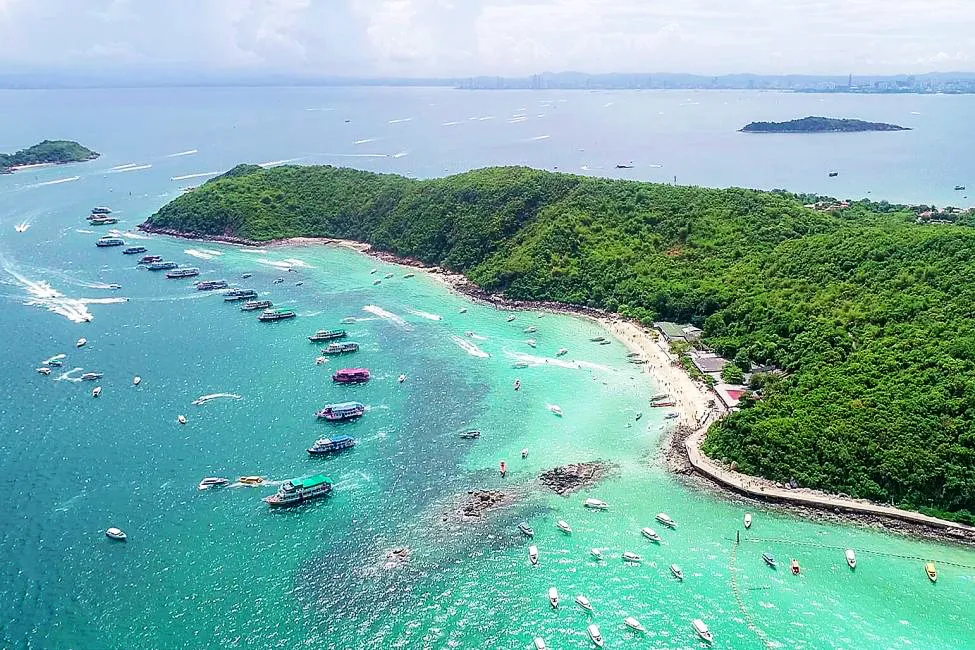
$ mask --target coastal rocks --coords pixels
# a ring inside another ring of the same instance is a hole
[[[614,464],[600,461],[572,464],[551,469],[541,474],[540,479],[541,483],[558,494],[564,496],[578,490],[590,487],[609,476],[618,467]]]
[[[408,562],[412,555],[412,550],[408,547],[398,547],[392,549],[386,553],[383,565],[383,569],[392,570],[400,567]]]
[[[685,443],[688,437],[693,433],[693,429],[686,425],[678,425],[671,434],[667,443],[663,449],[664,456],[668,467],[670,471],[677,474],[686,475],[693,474],[695,470],[688,457]]]
[[[505,493],[499,491],[485,490],[473,490],[468,492],[468,498],[459,508],[458,513],[460,517],[469,519],[481,517],[483,514],[504,504],[506,497]]]

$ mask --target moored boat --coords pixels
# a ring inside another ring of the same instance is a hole
[[[557,405],[549,405],[548,407],[551,412],[557,416],[562,417],[564,413],[561,407]]]
[[[257,297],[256,291],[248,289],[244,289],[234,288],[236,289],[231,289],[223,294],[224,301],[229,302],[234,302],[252,299]]]
[[[111,214],[112,210],[108,207],[104,206],[96,206],[91,209],[91,215],[100,215]]]
[[[526,522],[520,522],[517,527],[520,532],[527,537],[531,538],[534,537],[534,531],[532,527]]]
[[[535,650],[547,650],[547,647],[543,638],[539,637],[535,637],[533,642]]]
[[[657,542],[662,541],[659,535],[653,528],[646,527],[641,530],[641,534],[646,538],[652,541]]]
[[[142,246],[137,246],[133,247],[129,247],[124,249],[122,253],[126,255],[130,255],[144,253],[147,251],[147,248]]]
[[[320,455],[332,453],[356,446],[356,441],[350,436],[340,435],[329,438],[321,438],[316,441],[312,447],[306,450],[311,455]]]
[[[628,617],[624,619],[624,624],[628,627],[638,632],[646,632],[646,628],[634,617]]]
[[[105,532],[106,536],[113,540],[120,541],[126,541],[127,537],[126,533],[119,528],[115,527],[110,527]]]
[[[560,357],[565,355],[568,353],[568,349],[566,348],[560,348],[557,353],[557,357],[558,355]]]
[[[359,344],[355,342],[334,342],[322,349],[322,354],[326,355],[333,354],[340,354],[353,353],[359,351]]]
[[[252,486],[260,486],[265,482],[265,478],[260,476],[243,476],[238,478],[238,482],[243,485]]]
[[[932,561],[930,561],[925,564],[925,571],[929,579],[932,583],[936,582],[938,578],[937,569],[935,563]]]
[[[525,334],[526,333],[533,333],[537,332],[537,328],[534,326],[529,326],[523,330]]]
[[[751,513],[746,513],[744,516],[744,525],[746,529],[750,529],[750,528],[752,524],[752,517]]]
[[[211,280],[209,281],[203,281],[196,283],[195,288],[200,291],[208,291],[227,288],[228,284],[225,280]]]
[[[193,267],[186,268],[177,268],[166,272],[165,276],[169,279],[179,279],[196,276],[200,274],[200,269]]]
[[[638,563],[642,562],[642,556],[635,553],[629,551],[625,551],[622,556],[622,558],[625,562],[632,563]]]
[[[707,643],[712,643],[714,639],[712,634],[709,630],[707,625],[700,619],[693,619],[692,625],[699,636]]]
[[[76,343],[76,347],[80,348],[81,347],[85,346],[87,343],[87,339],[83,337],[81,339],[80,337]]]
[[[102,391],[102,389],[100,386],[96,386],[92,391],[92,397],[99,397]]]
[[[590,624],[587,629],[587,631],[592,641],[596,647],[604,647],[604,640],[602,636],[599,628],[597,624]]]
[[[146,255],[139,259],[138,264],[148,264],[163,261],[162,256],[158,255]]]
[[[99,239],[95,243],[97,247],[112,247],[121,246],[125,245],[125,241],[120,238],[116,237],[103,237]]]
[[[762,556],[763,561],[769,566],[774,569],[777,568],[777,563],[774,557],[771,553],[765,552]]]
[[[256,301],[249,301],[241,306],[241,311],[248,311],[261,310],[269,308],[273,306],[272,301],[268,300],[260,300]]]
[[[594,610],[590,600],[585,596],[580,594],[576,596],[575,602],[583,609],[589,612],[593,612]]]
[[[459,437],[463,439],[478,439],[482,433],[478,430],[470,430],[460,433]]]
[[[790,565],[793,575],[800,575],[801,569],[798,560],[792,558]]]
[[[511,322],[515,320],[516,317],[514,315],[510,315],[507,319],[507,322]]]
[[[661,512],[656,515],[656,520],[662,524],[668,527],[672,528],[676,527],[676,523],[667,513]]]
[[[670,567],[671,572],[677,580],[683,581],[684,577],[684,574],[681,568],[676,564],[671,564]]]
[[[347,402],[327,405],[315,414],[319,419],[325,419],[329,421],[338,421],[352,419],[360,417],[365,413],[365,407],[362,403],[356,402]]]
[[[230,483],[229,479],[220,477],[207,477],[202,479],[198,486],[199,491],[206,490],[215,487],[228,485]]]
[[[93,381],[99,379],[103,377],[103,373],[95,372],[89,372],[81,375],[80,379],[84,381]]]
[[[182,415],[179,415],[177,419],[179,423],[184,425],[188,422],[186,416],[181,414]]]
[[[855,551],[852,549],[846,549],[845,553],[846,561],[851,570],[856,568],[857,561]]]
[[[343,338],[347,336],[347,332],[344,330],[324,330],[319,330],[312,335],[308,336],[309,341],[314,342],[320,342],[334,340]]]
[[[258,320],[262,322],[271,322],[295,318],[297,314],[294,311],[286,309],[267,309],[258,316]]]
[[[361,383],[369,381],[371,377],[370,371],[365,368],[345,368],[337,371],[332,377],[333,381],[346,384]]]
[[[549,589],[548,595],[550,603],[553,609],[557,609],[559,605],[559,594],[557,589],[554,586]]]
[[[558,520],[556,526],[562,532],[567,534],[571,534],[572,530],[569,524],[563,520]]]
[[[651,407],[676,407],[676,402],[670,399],[666,400],[655,401],[651,403]]]
[[[583,504],[585,508],[594,509],[604,510],[608,508],[608,504],[604,501],[598,499],[592,498],[586,498]]]
[[[602,560],[603,556],[601,550],[596,548],[592,548],[590,551],[592,557],[596,559],[597,560]]]
[[[43,366],[45,367],[40,367],[36,369],[37,372],[44,375],[50,375],[52,371],[50,367]]]
[[[178,268],[178,263],[171,261],[156,261],[148,264],[147,269],[151,271],[169,270]]]
[[[539,558],[539,554],[537,546],[531,545],[528,552],[530,561],[532,565],[537,565]]]
[[[332,492],[332,481],[321,473],[307,478],[289,480],[282,485],[277,493],[263,499],[267,504],[274,507],[295,505],[305,501],[325,496]]]
[[[88,217],[89,224],[93,226],[104,225],[113,225],[118,223],[118,219],[114,217],[106,216],[93,216]]]

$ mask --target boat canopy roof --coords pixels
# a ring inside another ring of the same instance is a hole
[[[368,374],[369,370],[366,368],[344,368],[337,371],[337,374]]]
[[[325,409],[338,410],[352,410],[361,408],[365,408],[363,404],[358,402],[346,402],[344,403],[339,403],[327,405],[326,404]]]
[[[297,488],[301,488],[306,489],[318,486],[324,484],[332,484],[331,479],[322,474],[318,474],[300,479],[294,479],[290,482]]]

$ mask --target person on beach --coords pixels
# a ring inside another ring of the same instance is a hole
[[[501,478],[505,478],[506,474],[506,462],[502,460],[500,463],[500,470]]]

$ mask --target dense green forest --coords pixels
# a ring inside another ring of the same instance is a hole
[[[14,166],[47,163],[56,163],[56,164],[85,161],[97,158],[99,154],[73,141],[61,140],[45,140],[37,144],[12,154],[6,154],[0,153],[0,173],[7,172]]]
[[[975,508],[975,285],[975,230],[965,225],[918,225],[910,209],[862,200],[836,212],[803,208],[808,197],[740,189],[719,190],[583,177],[521,168],[489,168],[440,179],[416,180],[339,168],[240,166],[169,203],[150,218],[146,228],[264,240],[293,236],[332,236],[366,241],[378,248],[461,271],[482,287],[513,298],[554,300],[598,307],[643,320],[687,320],[704,328],[706,343],[745,369],[751,362],[774,364],[785,376],[758,376],[763,399],[745,401],[742,409],[711,429],[704,448],[712,457],[736,462],[744,472],[895,504],[970,522]]]
[[[825,133],[875,131],[901,131],[910,130],[910,128],[887,123],[870,122],[854,119],[845,119],[812,116],[785,122],[752,122],[741,129],[742,132],[753,133]]]

